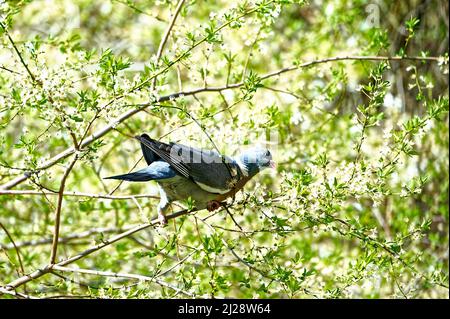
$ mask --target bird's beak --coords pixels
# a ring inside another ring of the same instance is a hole
[[[276,169],[276,163],[272,160],[270,160],[269,163],[269,167],[273,169]]]

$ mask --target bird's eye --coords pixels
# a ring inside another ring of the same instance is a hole
[[[269,150],[267,150],[265,154],[266,157],[269,157],[271,155]]]

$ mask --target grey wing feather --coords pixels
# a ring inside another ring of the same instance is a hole
[[[160,157],[167,162],[184,177],[192,179],[197,185],[208,192],[217,193],[226,193],[232,188],[232,184],[235,180],[240,178],[240,170],[237,164],[231,158],[221,155],[214,151],[199,149],[175,143],[167,144],[142,136],[137,138],[146,146],[147,146]]]
[[[152,139],[145,135],[135,137],[140,141],[143,146],[147,147],[162,159],[168,163],[178,171],[182,175],[187,178],[189,178],[189,172],[187,167],[183,164],[179,158],[172,153],[172,146],[168,144],[158,141]]]
[[[230,157],[223,156],[215,151],[198,149],[178,144],[173,144],[173,147],[181,148],[182,160],[183,162],[188,169],[190,177],[203,189],[214,193],[223,193],[227,192],[232,188],[232,184],[235,179],[239,177],[240,172],[238,167]]]
[[[150,148],[146,146],[141,142],[141,147],[144,158],[147,164],[148,165],[149,165],[158,160],[159,159],[160,159]],[[148,139],[150,139],[150,137],[146,134],[142,134],[142,137],[144,137]]]

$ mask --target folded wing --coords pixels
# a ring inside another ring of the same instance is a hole
[[[155,156],[170,164],[171,167],[181,175],[194,181],[200,187],[206,191],[213,193],[223,194],[229,192],[241,177],[242,175],[238,165],[230,158],[222,155],[210,150],[204,150],[191,147],[176,143],[167,144],[162,142],[151,139],[148,135],[144,134],[136,137],[141,143],[143,149],[146,148]]]

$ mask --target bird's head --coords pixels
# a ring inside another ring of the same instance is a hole
[[[272,156],[269,150],[265,148],[253,148],[245,151],[241,153],[238,159],[238,164],[245,175],[253,176],[262,170],[269,167],[275,168],[275,164],[273,160],[272,161]]]

